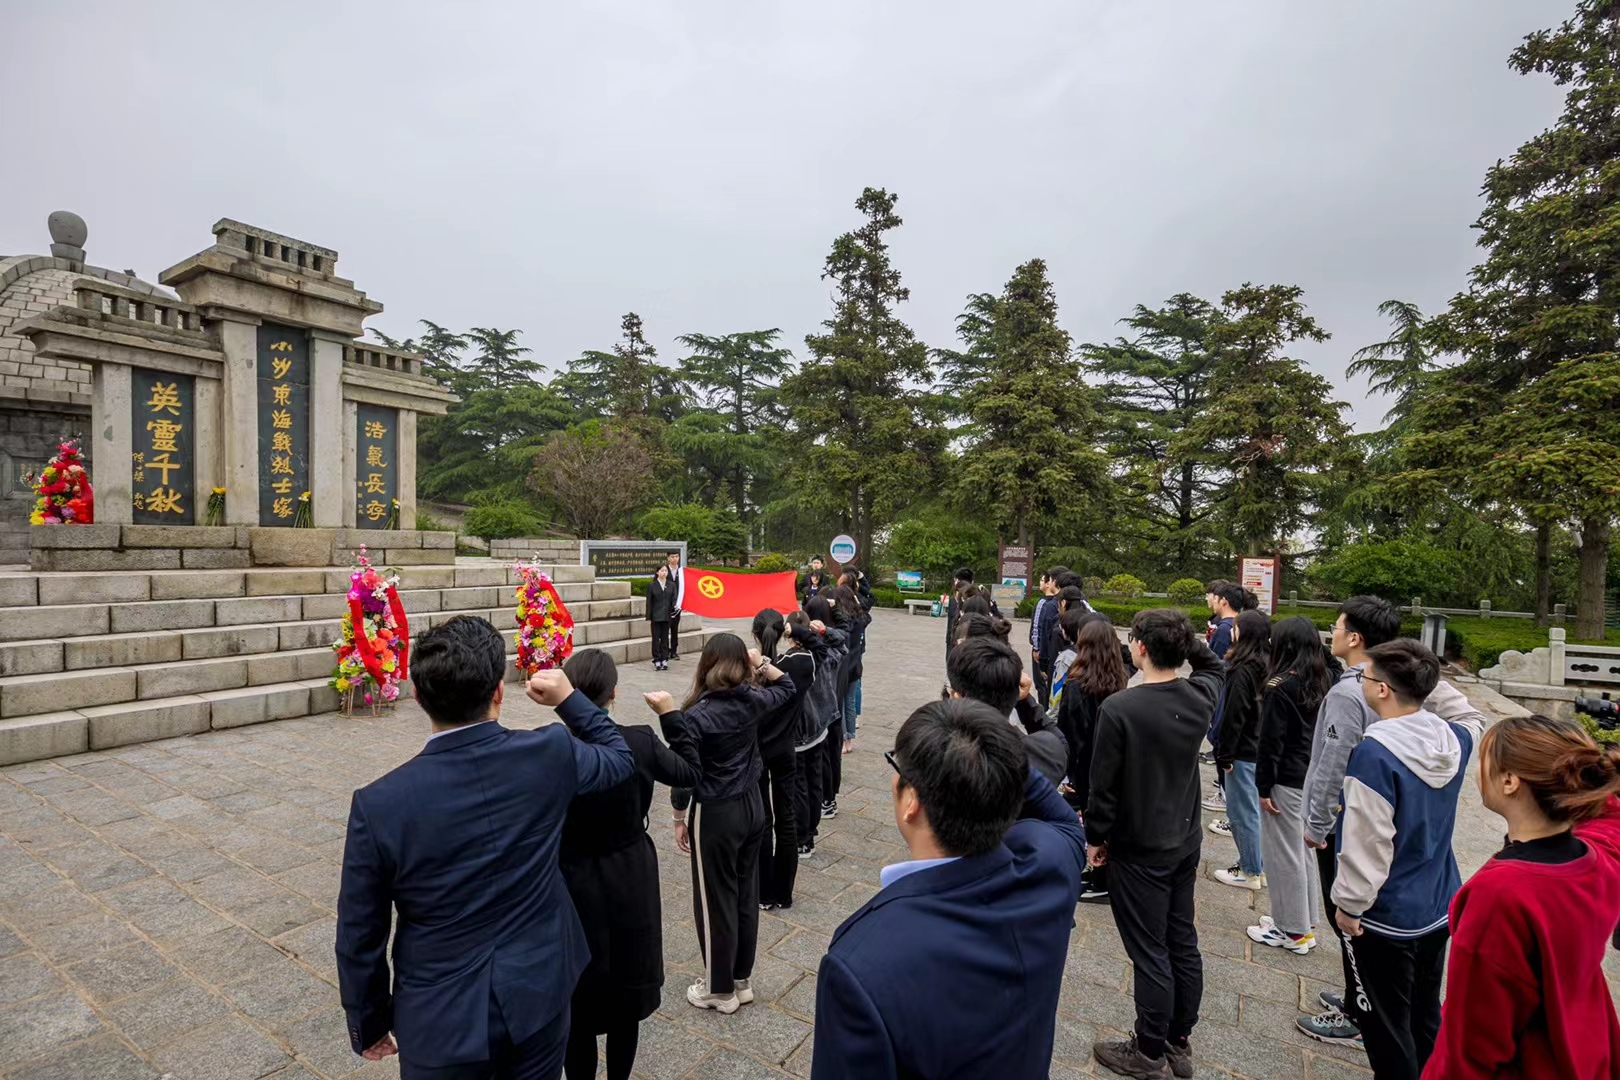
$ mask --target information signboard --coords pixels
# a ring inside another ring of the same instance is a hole
[[[1271,616],[1276,613],[1280,564],[1276,557],[1243,557],[1240,562],[1239,584],[1254,593],[1258,599],[1258,609]]]

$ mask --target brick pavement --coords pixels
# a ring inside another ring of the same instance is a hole
[[[0,1075],[6,1080],[229,1080],[397,1077],[394,1062],[367,1064],[349,1051],[335,985],[334,910],[349,792],[418,751],[428,723],[413,705],[386,719],[302,718],[0,769]],[[654,814],[665,915],[666,984],[662,1008],[643,1024],[637,1074],[656,1080],[808,1076],[817,966],[833,928],[875,892],[880,865],[905,857],[893,824],[882,752],[911,708],[937,695],[942,677],[942,622],[881,610],[872,631],[859,747],[846,759],[840,815],[826,823],[815,857],[801,867],[794,909],[762,917],[755,1003],[730,1017],[690,1009],[682,994],[699,969],[687,863],[674,852],[666,815]],[[1197,901],[1208,988],[1194,1045],[1201,1076],[1338,1080],[1366,1076],[1364,1055],[1313,1043],[1292,1031],[1293,1016],[1333,983],[1339,964],[1332,940],[1305,958],[1251,944],[1242,931],[1267,901],[1207,880],[1207,870],[1233,861],[1231,842],[1210,837]],[[1091,1075],[1093,1038],[1131,1025],[1130,973],[1107,907],[1080,906],[1060,1003],[1052,1078]],[[643,689],[680,689],[694,667],[687,657],[662,676],[643,663],[622,671],[619,717],[644,723]],[[1498,834],[1470,785],[1459,845],[1467,873],[1489,854]],[[546,722],[550,713],[523,699],[508,705],[504,719],[516,727]]]

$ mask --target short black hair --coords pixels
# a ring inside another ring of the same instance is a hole
[[[955,571],[954,578],[959,581],[970,582],[974,582],[974,573],[972,569],[967,567],[961,567]]]
[[[485,619],[461,614],[425,632],[411,650],[411,677],[418,702],[432,720],[445,726],[460,726],[487,719],[491,703],[507,669],[505,636]]]
[[[618,674],[616,664],[606,652],[597,648],[585,648],[577,651],[564,663],[563,670],[571,685],[582,693],[600,708],[606,708],[617,686]]]
[[[1399,633],[1401,618],[1394,605],[1380,597],[1362,594],[1350,597],[1339,606],[1338,614],[1344,617],[1346,630],[1361,635],[1365,649],[1370,649],[1396,639]]]
[[[965,698],[981,701],[999,711],[1004,719],[1011,713],[1018,700],[1020,682],[1023,670],[1021,660],[1009,643],[994,636],[965,637],[949,651],[947,663],[947,676],[951,689]]]
[[[897,735],[894,753],[902,785],[915,790],[939,847],[951,856],[971,856],[987,853],[999,845],[1021,809],[1029,766],[1022,739],[1003,713],[998,715],[992,706],[973,700],[946,700],[921,706],[905,721]]]
[[[1050,567],[1041,574],[1042,580],[1050,580],[1057,583],[1062,575],[1066,575],[1071,573],[1068,567],[1060,565],[1055,565]]]
[[[1176,609],[1150,609],[1137,612],[1131,623],[1131,637],[1143,644],[1152,663],[1160,669],[1176,669],[1185,661],[1194,647],[1196,636],[1193,626],[1185,613]]]
[[[1236,612],[1244,610],[1245,604],[1245,590],[1240,586],[1228,581],[1214,582],[1210,592],[1214,595],[1225,602]]]
[[[1061,571],[1053,579],[1060,589],[1071,588],[1083,590],[1084,579],[1081,575],[1073,571],[1062,568],[1056,568]]]
[[[1430,649],[1415,639],[1399,638],[1367,650],[1378,679],[1386,683],[1397,698],[1406,704],[1420,705],[1435,689],[1440,679],[1441,662]]]
[[[813,554],[810,561],[813,564],[817,562],[826,562],[821,554]]]

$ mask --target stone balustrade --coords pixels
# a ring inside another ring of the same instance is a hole
[[[367,343],[357,342],[344,346],[344,361],[348,364],[381,369],[416,376],[423,376],[424,358],[419,355]]]
[[[77,309],[178,331],[190,331],[201,337],[205,336],[201,315],[193,306],[177,299],[135,291],[104,283],[83,280],[74,287]]]

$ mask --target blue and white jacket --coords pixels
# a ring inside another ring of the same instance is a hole
[[[1452,844],[1458,801],[1470,754],[1486,722],[1460,691],[1443,682],[1420,711],[1372,723],[1350,757],[1343,785],[1338,830],[1338,870],[1331,896],[1336,906],[1362,921],[1364,929],[1392,938],[1411,940],[1446,926],[1450,901],[1461,884]]]

